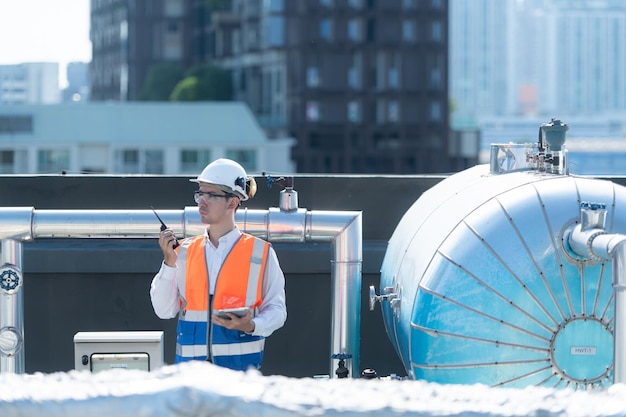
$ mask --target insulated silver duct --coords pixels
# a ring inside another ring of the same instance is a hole
[[[360,305],[362,250],[362,221],[361,212],[319,211],[309,211],[297,208],[297,192],[287,187],[280,195],[280,207],[263,210],[240,209],[236,214],[236,223],[241,230],[272,242],[302,243],[307,242],[327,242],[331,244],[331,348],[330,377],[334,376],[339,361],[336,357],[348,357],[344,364],[352,377],[358,377],[360,327]],[[37,210],[31,207],[19,208],[0,208],[0,238],[2,242],[2,269],[0,273],[0,330],[0,372],[24,373],[23,338],[23,309],[21,285],[22,256],[21,242],[42,238],[158,238],[159,229],[155,227],[155,218],[153,210]],[[181,238],[203,233],[204,227],[201,222],[196,206],[177,210],[157,210],[162,220]]]

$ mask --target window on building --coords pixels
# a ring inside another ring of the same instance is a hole
[[[283,16],[271,16],[267,18],[263,21],[264,29],[264,44],[266,47],[283,46],[285,43],[285,35],[284,31],[285,23]]]
[[[211,154],[210,150],[184,149],[180,151],[180,174],[190,173],[192,174],[201,172],[203,168],[211,162]]]
[[[360,86],[360,76],[359,72],[357,68],[352,67],[348,69],[348,85],[352,88],[357,90]]]
[[[440,21],[435,21],[433,22],[432,23],[431,32],[431,36],[432,40],[437,42],[441,41],[443,36],[442,31],[442,25]]]
[[[361,42],[363,39],[363,24],[361,19],[353,18],[348,21],[348,35],[349,39],[355,42]]]
[[[144,168],[143,173],[147,174],[151,174],[160,175],[164,173],[164,152],[161,150],[144,150]]]
[[[257,153],[255,150],[247,149],[230,149],[226,150],[225,157],[236,161],[243,166],[247,173],[249,174],[254,171],[258,170]]]
[[[388,109],[387,113],[387,117],[389,122],[398,122],[400,119],[400,106],[397,100],[391,100],[388,102],[387,109]]]
[[[315,101],[309,101],[306,105],[306,120],[309,121],[316,121],[320,120],[320,114],[319,103]]]
[[[265,0],[262,5],[265,13],[280,12],[284,11],[284,0]]]
[[[320,20],[320,37],[325,40],[329,41],[333,39],[333,33],[332,20],[327,18],[325,18]]]
[[[441,103],[438,101],[432,101],[430,107],[430,120],[436,122],[437,122],[441,121],[442,117],[442,112]]]
[[[69,150],[57,149],[59,150],[38,150],[38,161],[37,172],[42,174],[51,173],[58,173],[69,170],[70,166],[70,154]]]
[[[4,116],[0,115],[0,135],[4,134],[25,133],[33,133],[33,119],[31,115],[24,116],[18,115],[8,115]]]
[[[184,0],[164,0],[164,15],[170,17],[182,17],[184,14]]]
[[[160,175],[164,173],[164,154],[163,150],[154,149],[150,150],[128,149],[123,149],[114,151],[114,169],[117,174],[149,174]]]
[[[394,89],[398,89],[400,86],[400,75],[399,71],[400,65],[400,57],[398,53],[391,53],[389,56],[387,68],[387,84],[388,88]]]
[[[122,174],[136,174],[140,173],[139,156],[139,150],[133,149],[125,149],[123,150],[117,150],[114,157],[115,163],[115,173]]]
[[[0,174],[15,174],[14,167],[14,151],[0,151]]]
[[[347,117],[350,122],[357,123],[361,121],[361,117],[360,102],[356,100],[352,100],[348,102],[347,109]]]
[[[171,20],[166,23],[166,28],[163,40],[162,51],[163,58],[173,60],[182,58],[183,52],[183,39],[182,32],[178,21],[174,20]]]
[[[404,20],[402,24],[402,38],[404,41],[411,42],[415,42],[416,40],[416,31],[415,22],[411,20]]]
[[[231,34],[231,44],[232,52],[235,56],[236,55],[241,53],[241,34],[240,30],[233,30]]]
[[[434,89],[438,89],[442,87],[442,81],[441,70],[438,68],[434,68],[432,69],[431,70],[431,85]]]
[[[348,70],[348,84],[350,88],[356,89],[360,89],[362,85],[362,77],[363,57],[361,53],[354,53],[352,57],[352,62],[351,66]]]
[[[442,54],[437,54],[432,61],[429,61],[430,71],[430,87],[436,90],[442,89],[443,85],[443,69],[445,65],[445,59]]]
[[[247,25],[247,28],[244,28],[245,34],[244,39],[245,43],[244,47],[247,49],[255,49],[259,47],[260,30],[260,26],[257,24],[252,22]]]
[[[320,81],[319,70],[317,67],[310,67],[308,68],[307,69],[307,86],[310,87],[317,87],[320,85]]]

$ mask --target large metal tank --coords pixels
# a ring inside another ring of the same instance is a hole
[[[626,188],[609,181],[568,175],[563,169],[566,154],[558,144],[553,145],[552,165],[543,163],[550,151],[540,139],[537,145],[492,145],[492,162],[452,175],[423,194],[403,216],[391,238],[381,268],[381,297],[371,293],[371,308],[375,298],[382,299],[382,311],[387,332],[411,378],[443,383],[483,383],[491,386],[522,387],[533,385],[586,389],[610,385],[613,381],[614,335],[614,302],[611,261],[577,255],[568,243],[568,236],[581,219],[581,204],[588,202],[601,203],[606,209],[605,230],[609,233],[626,234]]]

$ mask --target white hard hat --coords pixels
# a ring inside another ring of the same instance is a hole
[[[190,179],[190,181],[200,183],[212,185],[217,187],[228,193],[234,194],[243,201],[247,200],[255,195],[256,189],[256,183],[252,177],[248,177],[244,168],[236,162],[230,159],[220,158],[208,164],[196,179]]]

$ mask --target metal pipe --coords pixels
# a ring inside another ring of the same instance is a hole
[[[255,210],[241,209],[236,212],[235,221],[241,230],[271,242],[301,243],[306,242],[327,242],[331,244],[331,290],[332,294],[331,327],[331,354],[338,353],[352,356],[345,364],[353,377],[359,377],[357,372],[359,361],[361,272],[362,256],[362,229],[361,212],[309,211],[292,207],[297,203],[297,194],[291,189],[281,203],[281,209]],[[159,238],[159,223],[152,210],[36,210],[32,208],[0,208],[0,239],[7,240],[26,241],[38,238]],[[202,234],[205,227],[201,222],[197,207],[193,206],[178,210],[157,210],[160,217],[180,238]],[[329,375],[334,376],[336,360],[331,359]],[[19,373],[18,366],[7,365],[0,367],[0,371],[15,369]],[[21,299],[13,299],[17,310],[23,311]],[[23,330],[22,323],[15,320],[12,326]],[[4,296],[0,301],[4,306],[8,305]]]
[[[0,246],[0,298],[0,371],[14,373],[24,373],[25,367],[24,353],[23,300],[23,276],[22,272],[23,252],[23,244],[16,240],[2,239]]]
[[[359,353],[360,333],[361,289],[362,285],[362,245],[357,245],[353,243],[362,241],[362,231],[361,218],[360,214],[351,218],[344,216],[345,226],[332,242],[333,263],[331,272],[332,282],[331,298],[332,302],[331,329],[331,357],[330,364],[331,376],[333,376],[332,370],[337,369],[341,356],[346,356],[345,365],[348,371],[348,376],[355,377],[359,376],[360,351]],[[333,219],[341,219],[336,215]],[[319,229],[314,225],[313,230]]]
[[[606,211],[604,205],[591,206],[584,202],[581,206],[581,222],[570,231],[567,241],[571,249],[580,256],[595,260],[609,260],[612,264],[612,279],[615,303],[614,307],[614,383],[621,383],[626,382],[626,326],[624,322],[626,311],[626,235],[618,234],[609,234],[604,229]]]
[[[626,327],[623,323],[626,313],[626,246],[624,243],[626,239],[622,239],[613,252],[612,262],[613,270],[613,284],[615,299],[615,318],[614,341],[614,383],[622,383],[626,382]]]

